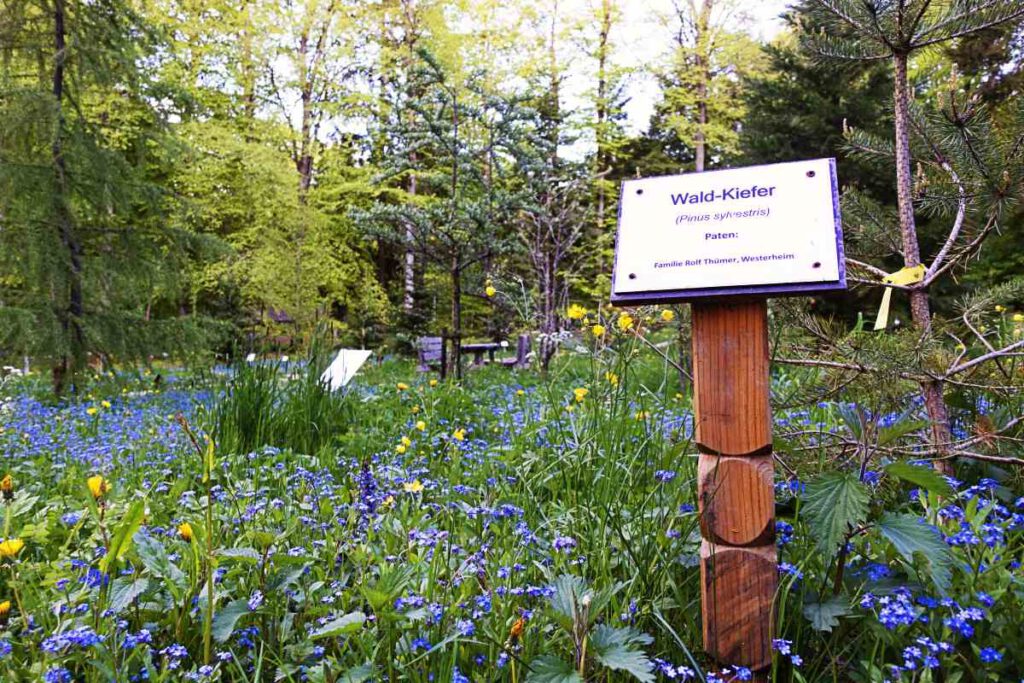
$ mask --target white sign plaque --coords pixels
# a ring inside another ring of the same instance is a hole
[[[845,289],[845,271],[834,159],[815,160],[624,181],[622,188],[612,291],[612,303],[623,304],[671,302],[719,296],[767,295],[773,296]]]
[[[321,384],[332,392],[336,391],[347,385],[359,369],[371,355],[372,351],[366,350],[341,349],[334,360],[321,376]]]

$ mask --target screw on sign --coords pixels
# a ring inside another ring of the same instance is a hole
[[[612,303],[626,305],[691,302],[695,440],[699,451],[698,490],[702,543],[700,554],[704,648],[722,664],[743,666],[760,673],[770,666],[774,603],[778,582],[774,529],[774,471],[772,453],[767,298],[843,290],[846,286],[835,164],[832,158],[712,172],[625,181],[622,189],[612,288]]]

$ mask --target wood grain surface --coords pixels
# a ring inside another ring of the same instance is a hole
[[[700,518],[703,537],[709,540],[734,546],[764,545],[774,542],[774,511],[773,464],[771,455],[747,457],[724,457],[701,454],[698,469]]]
[[[774,600],[778,582],[774,530],[774,500],[767,314],[767,303],[763,300],[738,303],[699,303],[692,306],[693,334],[694,414],[699,455],[698,486],[702,540],[701,562],[704,649],[723,665],[741,665],[757,671],[770,666]],[[757,676],[764,681],[764,671]]]
[[[716,304],[701,303],[692,305],[693,370],[696,441],[699,449],[706,453],[739,456],[771,452],[771,413],[769,403],[769,362],[766,300],[751,302]]]
[[[755,548],[738,548],[714,544],[704,540],[701,547],[702,602],[706,606],[703,627],[705,648],[719,663],[745,666],[757,670],[770,666],[772,657],[771,642],[773,627],[773,602],[777,584],[777,570],[774,545]]]

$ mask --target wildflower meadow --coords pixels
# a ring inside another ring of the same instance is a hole
[[[164,367],[165,381],[154,390],[154,371],[106,375],[82,401],[48,402],[31,376],[3,384],[2,424],[4,541],[0,545],[0,670],[4,681],[656,681],[750,681],[750,670],[713,663],[701,650],[697,515],[692,407],[687,393],[677,391],[675,370],[643,337],[663,334],[675,315],[653,311],[607,321],[577,320],[580,332],[548,377],[491,366],[475,371],[460,385],[396,359],[366,368],[346,391],[331,394],[318,383],[324,359],[243,362],[205,374]],[[775,483],[780,576],[772,681],[999,681],[1019,679],[1024,668],[1021,574],[1024,503],[1013,472],[994,467],[972,470],[969,481],[939,476],[931,467],[888,459],[884,454],[919,426],[920,404],[901,413],[879,414],[836,400],[800,410],[776,410],[775,427],[787,465]],[[831,450],[852,428],[874,454],[862,475],[839,474],[824,465]],[[772,391],[779,397],[801,385],[802,373],[775,372]],[[844,507],[857,508],[855,524],[834,515]]]

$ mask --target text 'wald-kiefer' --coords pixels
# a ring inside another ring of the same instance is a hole
[[[710,190],[704,192],[671,194],[673,205],[711,203],[717,201],[744,199],[773,196],[776,186],[762,187],[755,185],[748,188],[735,187],[722,189],[718,191]]]

